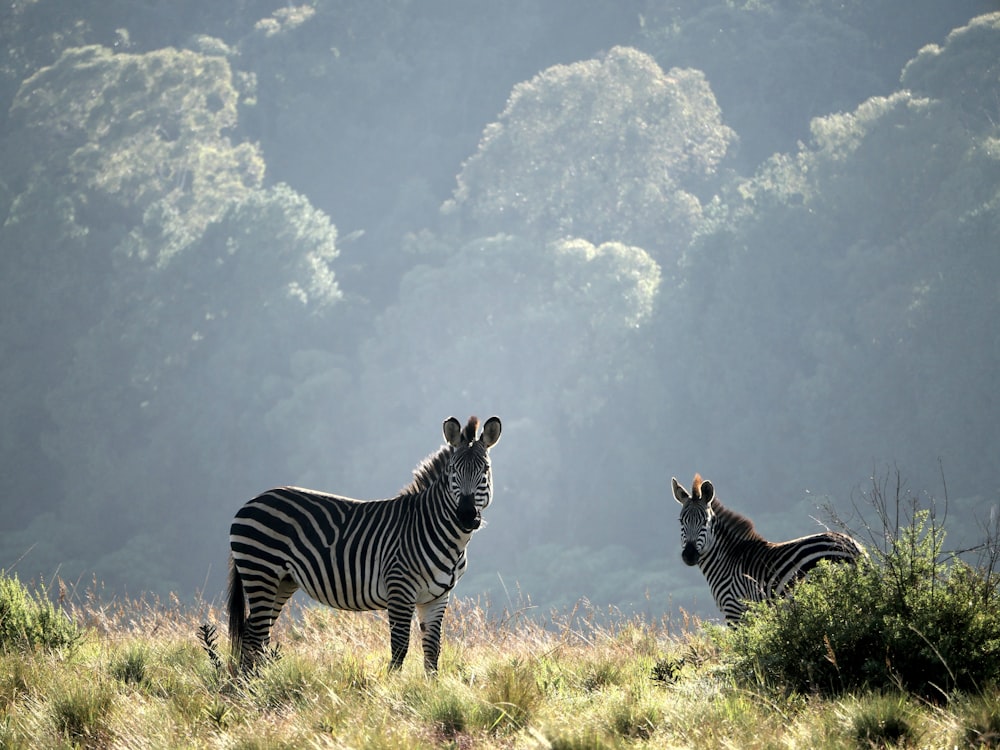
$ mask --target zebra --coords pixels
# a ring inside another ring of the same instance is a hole
[[[682,505],[680,518],[683,561],[689,566],[698,566],[706,577],[717,605],[730,625],[738,624],[748,607],[748,603],[772,599],[783,595],[788,587],[823,560],[854,562],[866,553],[858,542],[843,533],[825,532],[777,543],[766,541],[755,529],[750,519],[723,506],[715,495],[714,485],[696,473],[690,494],[674,477],[671,481],[674,498]]]
[[[252,669],[269,642],[271,628],[287,600],[301,587],[313,599],[335,608],[355,611],[388,610],[391,652],[390,671],[400,670],[407,652],[414,610],[418,616],[426,673],[436,674],[440,649],[441,625],[451,592],[467,567],[466,548],[473,533],[482,525],[482,511],[492,503],[493,487],[489,449],[499,441],[502,421],[494,416],[487,420],[478,439],[479,419],[471,416],[465,427],[453,416],[443,422],[444,445],[416,466],[413,480],[392,499],[362,501],[297,487],[280,487],[258,495],[240,508],[231,525],[228,601],[229,634],[233,656],[242,671]]]

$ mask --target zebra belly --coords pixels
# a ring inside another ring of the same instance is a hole
[[[288,573],[300,588],[312,598],[333,608],[354,611],[387,609],[388,597],[380,559],[362,560],[353,560],[338,555],[335,548],[331,550],[318,575],[304,575],[291,560],[288,565]]]

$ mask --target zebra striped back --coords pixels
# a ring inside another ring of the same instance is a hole
[[[783,595],[789,586],[823,560],[854,561],[865,552],[850,536],[835,532],[825,532],[777,543],[769,542],[757,533],[750,519],[723,506],[714,494],[714,485],[696,474],[690,492],[672,478],[672,494],[682,506],[680,517],[683,561],[690,566],[697,565],[705,575],[717,605],[730,624],[740,621],[747,608],[747,603],[766,600]]]
[[[440,645],[440,625],[452,589],[466,569],[466,547],[474,531],[481,526],[481,513],[492,501],[492,480],[489,450],[500,438],[501,424],[497,417],[487,420],[478,439],[479,419],[471,417],[464,429],[453,416],[442,425],[446,444],[416,467],[413,480],[396,496],[385,500],[363,501],[297,487],[278,487],[253,498],[236,513],[230,532],[229,628],[233,651],[244,668],[251,666],[269,642],[270,628],[290,596],[301,587],[310,597],[335,608],[359,611],[387,608],[390,622],[392,668],[400,668],[408,647],[410,624],[415,610],[420,620],[426,671],[436,672]]]

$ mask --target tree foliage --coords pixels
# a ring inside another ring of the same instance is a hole
[[[575,236],[598,242],[619,241],[666,253],[679,251],[696,229],[702,208],[697,193],[714,174],[735,134],[722,121],[710,88],[700,71],[675,69],[664,73],[652,58],[632,48],[616,47],[601,59],[556,66],[515,87],[499,120],[486,128],[476,153],[463,165],[453,203],[447,205],[487,231],[520,231],[544,239]]]
[[[995,331],[998,217],[997,17],[988,0],[913,0],[900,24],[901,1],[518,2],[312,2],[278,8],[256,0],[223,4],[29,0],[0,9],[0,352],[0,453],[6,473],[0,563],[38,572],[100,578],[131,591],[221,587],[227,523],[240,501],[268,486],[294,482],[362,497],[386,496],[407,482],[411,467],[434,448],[444,416],[500,413],[511,438],[497,458],[497,498],[463,587],[522,575],[555,601],[569,591],[635,601],[644,582],[689,604],[702,584],[678,564],[665,475],[711,471],[774,539],[798,528],[819,494],[840,502],[873,461],[899,461],[923,486],[942,459],[964,504],[990,503],[997,425],[993,381],[1000,359]]]

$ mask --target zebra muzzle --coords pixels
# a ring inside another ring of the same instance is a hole
[[[682,550],[682,560],[689,566],[693,566],[697,564],[699,559],[699,554],[696,545],[692,543],[687,543]]]
[[[478,508],[476,507],[474,495],[462,495],[459,501],[457,509],[457,518],[462,529],[466,531],[471,531],[479,528],[481,524],[481,517]]]

